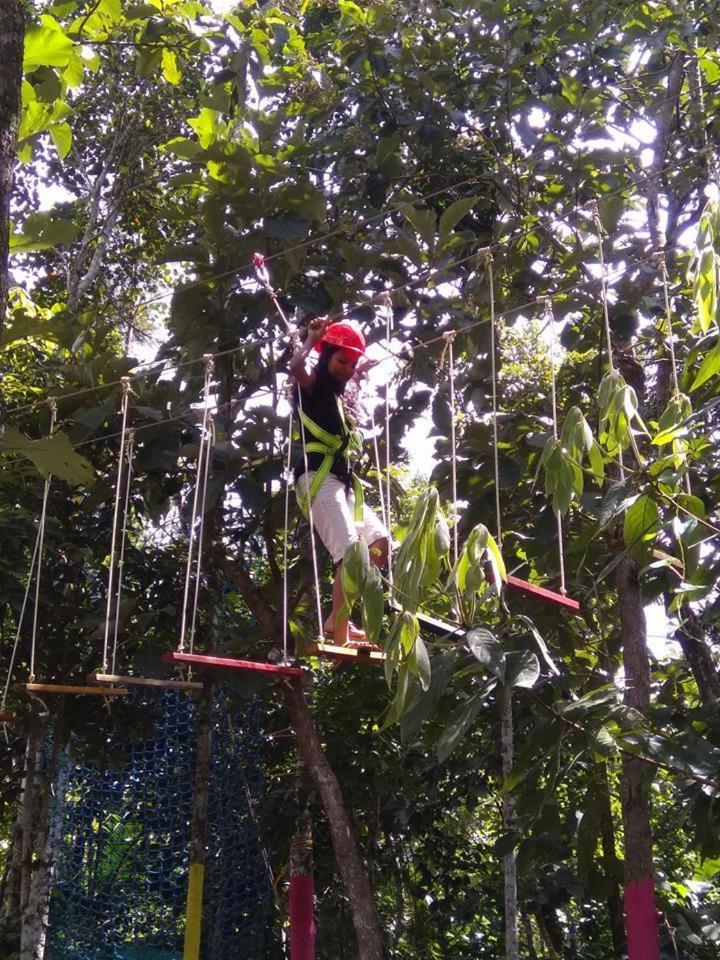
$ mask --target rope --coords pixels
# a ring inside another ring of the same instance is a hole
[[[185,361],[165,363],[143,372],[132,374],[131,379],[137,379],[141,376],[160,375],[169,370],[178,371],[203,361],[206,354]],[[253,340],[248,340],[238,346],[210,354],[215,360],[232,355],[253,347],[260,347],[283,339],[283,337],[274,336]],[[108,389],[121,385],[121,380],[112,380],[98,386],[79,389],[63,394],[58,400],[72,399],[93,394],[102,389]],[[461,266],[465,263],[476,258],[478,254],[474,253],[438,267],[425,270],[425,279],[432,279],[437,273]],[[637,260],[628,260],[626,267],[615,271],[609,279],[618,279],[633,269],[653,261],[653,256]],[[593,278],[586,283],[560,287],[555,291],[555,295],[580,291],[595,283],[597,278]],[[503,316],[507,317],[519,313],[528,308],[536,307],[542,298],[535,298],[504,312]],[[7,415],[24,413],[44,404],[47,400],[40,400],[24,405],[8,408]],[[386,292],[401,292],[420,282],[423,278],[422,274],[405,283],[396,285]],[[456,329],[459,336],[485,324],[486,319]],[[442,334],[436,337],[417,342],[417,346],[426,347],[442,340]],[[371,306],[380,301],[378,297],[367,297],[357,306]],[[351,318],[350,313],[338,313],[328,318],[334,321]],[[512,238],[512,235],[485,248],[489,251],[502,245]],[[400,350],[401,355],[413,347],[409,343]],[[151,366],[158,363],[154,360],[137,366]],[[397,355],[389,352],[387,359],[396,359]],[[89,440],[82,443],[98,442],[96,440]],[[515,239],[522,239],[523,233]]]
[[[0,713],[5,714],[7,698],[21,633],[22,626],[29,597],[32,581],[33,574],[38,553],[40,534],[40,526],[38,522],[38,527],[28,576],[25,588],[24,596],[18,621],[9,666],[3,691],[2,701],[0,705]]]
[[[456,425],[455,424],[456,412],[454,366],[453,346],[455,335],[454,331],[444,333],[446,347],[448,354],[448,364],[450,395],[451,421],[450,429],[451,435],[451,486],[453,521],[453,564],[457,566],[459,554],[458,535],[457,481]]]
[[[612,340],[609,317],[607,271],[604,255],[603,240],[605,233],[600,217],[599,208],[596,201],[591,206],[592,214],[597,236],[600,266],[601,270],[601,297],[603,309],[604,328],[607,350],[608,361],[611,373],[615,369],[612,350]],[[622,450],[618,446],[618,461],[621,478],[625,476],[625,471]]]
[[[387,377],[384,386],[385,472],[385,485],[386,483],[384,524],[388,534],[388,577],[391,593],[393,588],[392,516],[391,505],[391,466],[390,429],[390,389]],[[387,349],[389,355],[392,331],[392,325],[394,318],[392,299],[389,292],[383,291],[378,298],[380,303],[385,307],[385,330]],[[377,440],[374,436],[374,440],[377,450]],[[382,484],[381,486],[381,504],[382,502]]]
[[[669,282],[664,252],[660,251],[654,254],[662,282],[667,326],[667,343],[670,355],[674,389],[676,395],[680,393],[680,389],[677,371],[676,357],[674,347],[674,339],[671,309],[669,295]]]
[[[205,368],[204,383],[204,404],[195,488],[190,523],[190,534],[185,578],[182,616],[178,652],[186,652],[186,641],[188,617],[188,604],[190,596],[190,583],[193,564],[193,556],[195,540],[195,531],[201,487],[204,487],[203,475],[210,402],[210,388],[212,375],[214,368],[213,356],[207,353],[204,357]],[[199,584],[199,574],[200,546],[198,553],[197,580]],[[194,629],[196,610],[194,609],[192,615],[193,632]],[[196,608],[198,594],[196,589],[194,597],[194,603]]]
[[[202,470],[202,489],[199,514],[200,515],[198,537],[198,550],[190,632],[190,639],[189,644],[191,653],[193,652],[202,568],[202,559],[204,540],[204,528],[207,499],[207,487],[211,460],[215,439],[215,427],[214,422],[211,418],[204,434],[205,441],[204,446],[204,462]]]
[[[134,445],[134,430],[130,429],[128,433],[126,450],[127,472],[123,513],[123,525],[121,534],[120,551],[118,566],[118,575],[117,594],[113,640],[112,673],[116,674],[116,661],[120,619],[120,613],[123,582],[125,551],[127,536],[131,483],[133,471]]]
[[[322,642],[324,638],[324,631],[322,611],[322,602],[315,534],[312,510],[312,502],[309,492],[310,483],[306,445],[306,434],[303,420],[302,391],[298,384],[297,394],[298,398],[298,411],[300,415],[300,431],[303,459],[308,492],[308,517],[310,533],[316,612],[318,623],[318,641]],[[257,252],[253,257],[253,261],[259,281],[270,298],[278,314],[294,341],[298,343],[299,339],[297,332],[290,324],[280,303],[276,292],[270,282],[269,274],[265,266],[265,258]]]
[[[497,540],[498,547],[502,550],[502,519],[500,495],[500,478],[498,432],[497,372],[496,365],[496,326],[494,280],[494,273],[492,265],[494,261],[490,248],[486,248],[478,254],[484,258],[488,282],[490,314],[490,349],[491,371],[493,442],[495,507]]]
[[[669,291],[669,281],[664,252],[659,250],[655,255],[662,282],[667,326],[667,341],[670,357],[674,391],[676,398],[680,393],[680,386],[678,377],[676,356],[674,346],[674,336]],[[687,494],[692,496],[692,484],[689,473],[685,473],[685,485]]]
[[[289,607],[288,585],[289,573],[288,568],[289,540],[288,536],[290,507],[290,478],[292,470],[293,422],[293,413],[291,408],[288,423],[288,449],[285,467],[285,495],[284,518],[283,555],[283,611],[282,638],[283,660],[288,661],[288,641]]]
[[[115,561],[120,510],[121,493],[123,480],[125,450],[130,389],[130,378],[124,376],[121,381],[122,385],[120,446],[114,505],[110,551],[110,559],[103,646],[103,672],[107,673],[109,669],[109,662],[108,655],[109,647],[110,625],[115,594]],[[117,604],[120,599],[118,586],[117,597]],[[115,661],[115,650],[113,650],[113,666]],[[118,611],[116,607],[115,614],[117,619]],[[115,637],[118,637],[116,628]]]
[[[546,297],[545,302],[545,316],[550,332],[550,347],[551,393],[552,415],[553,437],[556,442],[558,441],[558,427],[555,356],[556,346],[556,331],[554,314],[551,297]],[[560,581],[560,591],[564,596],[566,593],[566,583],[564,549],[563,523],[561,513],[555,509],[558,539],[558,550]]]
[[[48,473],[44,486],[41,512],[38,530],[37,563],[35,592],[32,626],[29,683],[35,682],[35,667],[40,591],[45,529],[46,528],[47,510],[52,474]],[[49,437],[53,437],[57,419],[57,403],[55,397],[50,397],[47,401],[51,411]]]

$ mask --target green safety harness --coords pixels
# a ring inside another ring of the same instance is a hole
[[[330,433],[320,426],[307,415],[300,405],[298,411],[302,426],[315,439],[305,445],[305,452],[322,454],[324,459],[315,473],[307,495],[298,495],[299,505],[306,516],[321,487],[331,470],[333,463],[338,456],[346,456],[351,460],[359,458],[362,452],[362,438],[358,431],[351,429],[347,422],[342,402],[335,398],[343,429],[341,436]],[[362,484],[359,478],[352,472],[352,480],[355,503],[354,520],[356,524],[362,523],[364,503]]]

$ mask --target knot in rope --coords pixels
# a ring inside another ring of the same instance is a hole
[[[593,200],[589,204],[590,211],[594,224],[600,238],[608,236],[602,224],[600,216],[599,206],[597,200]]]
[[[391,294],[387,291],[382,291],[378,296],[378,302],[388,310],[392,310],[393,306]]]
[[[657,251],[652,254],[652,258],[656,263],[661,274],[664,277],[666,274],[667,269],[664,251]]]
[[[207,377],[211,376],[214,371],[214,356],[210,353],[205,353],[202,358],[205,365],[205,371]]]
[[[477,260],[479,265],[486,266],[494,261],[494,259],[491,246],[487,246],[480,248],[477,252]]]
[[[53,428],[54,426],[54,421],[57,415],[58,411],[57,398],[53,396],[47,397],[47,403],[50,410],[53,421]]]

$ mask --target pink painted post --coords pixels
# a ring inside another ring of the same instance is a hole
[[[653,878],[647,876],[637,880],[627,882],[625,886],[625,905],[628,951],[628,960],[659,960],[660,955],[659,948],[657,911],[655,903]]]
[[[290,878],[289,912],[290,916],[290,954],[291,960],[315,960],[315,940],[316,930],[314,914],[314,879],[312,874],[292,874]]]

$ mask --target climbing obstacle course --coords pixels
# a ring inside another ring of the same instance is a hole
[[[56,863],[49,918],[47,960],[180,960],[183,954],[188,876],[189,829],[193,811],[196,705],[188,695],[172,689],[159,693],[137,689],[130,694],[146,725],[144,734],[130,739],[117,734],[108,740],[102,765],[76,760],[71,743],[58,774],[51,846]],[[235,956],[255,960],[265,957],[273,907],[269,867],[259,834],[263,792],[262,741],[259,703],[254,701],[242,712],[233,711],[222,691],[217,691],[213,708],[211,764],[201,958],[209,960]]]

